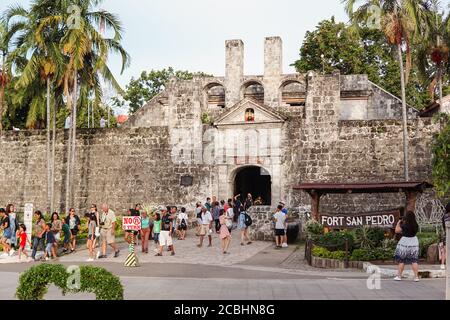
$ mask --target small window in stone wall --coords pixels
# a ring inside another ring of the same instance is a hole
[[[192,186],[193,184],[193,177],[189,175],[184,175],[186,176],[182,176],[181,179],[180,185],[183,186]]]
[[[245,122],[254,122],[255,120],[255,116],[254,109],[252,108],[247,108],[245,112]]]

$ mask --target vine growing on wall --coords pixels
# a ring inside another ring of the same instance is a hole
[[[433,158],[433,162],[432,177],[438,196],[442,198],[448,198],[450,195],[450,116],[446,114],[440,113],[435,118],[435,120],[440,121],[442,129],[435,139],[435,140],[432,146]]]

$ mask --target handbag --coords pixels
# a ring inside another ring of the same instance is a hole
[[[233,225],[232,221],[230,220],[232,219],[226,219],[225,223],[227,227],[227,228],[231,229]]]
[[[95,235],[96,237],[100,237],[100,228],[99,227],[95,227]]]

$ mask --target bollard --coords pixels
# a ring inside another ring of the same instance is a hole
[[[135,235],[133,233],[132,237],[131,242],[129,246],[129,253],[125,261],[124,267],[138,267],[139,265],[138,259],[134,249],[135,244],[135,240],[134,239]]]
[[[450,221],[446,221],[445,223],[446,249],[446,296],[446,300],[450,300],[450,270],[449,266],[450,252]]]

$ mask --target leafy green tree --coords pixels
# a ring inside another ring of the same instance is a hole
[[[373,17],[374,12],[372,10],[376,8],[376,15],[380,22],[376,27],[383,31],[389,44],[396,47],[397,51],[397,57],[400,69],[400,76],[402,107],[403,129],[403,144],[404,170],[405,180],[409,181],[409,162],[407,116],[406,85],[408,81],[412,65],[411,45],[414,38],[421,32],[423,32],[423,22],[426,21],[426,9],[429,7],[427,1],[421,0],[365,0],[359,7],[355,9],[356,0],[342,0],[345,5],[345,10],[349,17],[352,23],[352,29],[358,31],[363,26],[367,26]],[[404,64],[404,56],[407,62]],[[402,51],[405,47],[405,52]]]
[[[362,27],[358,33],[354,33],[349,26],[344,23],[337,23],[333,17],[329,20],[322,20],[314,31],[308,31],[300,50],[300,59],[293,64],[298,72],[306,72],[310,70],[329,73],[337,69],[343,74],[368,74],[368,79],[396,96],[401,96],[401,84],[398,75],[400,71],[399,63],[395,57],[396,49],[387,42],[384,34],[381,30]],[[413,64],[406,90],[407,103],[420,109],[428,105],[431,100],[427,90],[427,85],[420,79],[417,67]]]
[[[96,9],[102,0],[33,0],[29,11],[17,5],[9,8],[4,15],[7,24],[11,21],[9,39],[14,39],[15,48],[11,57],[19,73],[12,95],[20,106],[32,93],[27,114],[27,127],[44,128],[44,119],[48,119],[46,126],[49,134],[50,126],[50,104],[52,100],[55,105],[53,123],[56,130],[57,106],[66,105],[72,116],[72,128],[69,134],[66,188],[66,208],[70,206],[75,164],[75,141],[78,116],[78,111],[91,100],[99,108],[103,93],[101,82],[109,84],[120,93],[121,89],[107,65],[109,53],[118,53],[122,58],[122,70],[129,65],[129,56],[122,46],[122,25],[116,16],[103,10]],[[112,31],[113,37],[107,38],[98,30],[100,24],[104,24],[105,30]]]
[[[149,72],[145,71],[141,73],[140,77],[136,79],[132,78],[121,98],[114,99],[114,105],[122,107],[128,104],[129,108],[129,114],[133,114],[135,112],[155,96],[163,91],[169,80],[174,77],[181,80],[190,80],[195,76],[209,76],[201,72],[197,72],[193,73],[188,71],[174,70],[171,66],[170,68],[159,70],[152,70]]]
[[[431,0],[431,4],[427,18],[428,32],[419,35],[417,43],[418,58],[417,63],[420,75],[428,85],[429,92],[433,100],[437,92],[439,100],[441,102],[445,91],[450,90],[450,66],[449,59],[450,37],[450,13],[445,14],[445,12],[440,11],[440,2],[437,0]]]
[[[433,167],[432,171],[433,183],[437,191],[439,197],[446,198],[450,198],[450,116],[446,114],[442,113],[436,116],[437,120],[440,121],[442,129],[438,136],[436,138],[432,146],[433,160]]]

